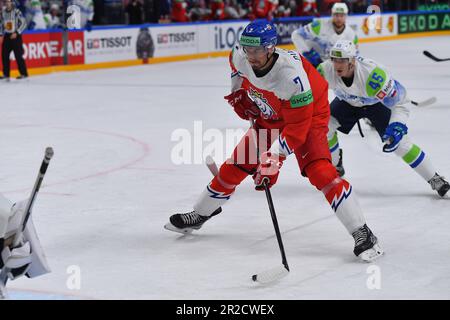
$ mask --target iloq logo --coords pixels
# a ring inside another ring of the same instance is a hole
[[[239,41],[240,36],[243,32],[244,26],[236,27],[228,27],[216,26],[215,29],[215,49],[229,49],[233,47],[237,41]]]
[[[90,39],[87,40],[87,49],[92,50],[98,49],[113,48],[117,48],[130,47],[131,45],[131,41],[132,37],[130,36],[124,36],[122,37],[110,37],[106,38]]]
[[[195,32],[187,32],[185,33],[166,33],[158,34],[157,37],[157,43],[160,44],[165,44],[180,43],[191,42],[195,41]]]

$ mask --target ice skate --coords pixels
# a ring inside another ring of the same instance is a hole
[[[209,216],[204,216],[200,215],[194,211],[187,213],[179,214],[175,214],[170,217],[170,222],[164,226],[165,229],[183,234],[188,234],[195,230],[197,230],[201,228],[203,224],[213,216],[218,214],[222,211],[221,207],[216,210]]]
[[[450,185],[445,179],[445,177],[443,177],[436,173],[430,181],[428,181],[434,191],[435,189],[441,197],[444,197],[450,189]]]
[[[367,262],[371,262],[375,260],[385,253],[384,252],[378,243],[378,239],[366,225],[363,226],[356,231],[352,233],[353,239],[354,237],[355,243],[354,254],[363,261]]]

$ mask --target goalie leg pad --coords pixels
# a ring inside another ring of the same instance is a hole
[[[8,229],[8,222],[12,213],[11,210],[13,204],[1,194],[0,195],[0,239],[5,237],[6,234]]]
[[[48,264],[44,251],[42,247],[39,239],[31,216],[30,216],[23,234],[24,240],[29,242],[31,246],[31,263],[26,275],[29,278],[34,278],[52,272]]]
[[[24,274],[29,278],[33,278],[50,272],[50,270],[43,250],[41,245],[31,216],[30,216],[22,236],[22,246],[18,248],[0,247],[0,251],[2,252],[2,259],[6,264],[6,266],[13,269],[10,275],[9,274],[10,279],[14,279]],[[27,203],[27,199],[13,205],[10,209],[9,218],[6,225],[6,231],[1,242],[5,242],[15,236],[21,227],[22,218],[25,213]]]

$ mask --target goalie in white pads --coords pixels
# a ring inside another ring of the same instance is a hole
[[[429,158],[420,147],[411,142],[408,136],[407,120],[410,112],[409,107],[411,101],[404,86],[390,75],[386,68],[373,60],[357,56],[355,45],[350,41],[338,41],[331,50],[331,60],[324,62],[318,67],[318,71],[323,75],[328,82],[330,89],[334,90],[336,97],[330,105],[331,109],[331,114],[328,137],[333,163],[342,177],[345,171],[342,164],[342,150],[339,146],[337,131],[348,134],[359,119],[366,118],[370,120],[384,143],[383,151],[389,153],[393,152],[402,159],[427,182],[442,197],[449,191],[450,185],[445,179],[437,173]]]
[[[27,202],[26,200],[13,204],[0,193],[0,270],[6,267],[10,271],[8,274],[9,279],[13,280],[25,275],[29,278],[33,278],[50,272],[47,262],[32,220],[32,216],[29,217],[25,230],[22,234],[22,238],[19,246],[13,248],[12,243],[15,235],[22,227],[21,223],[25,213]]]
[[[315,67],[329,58],[329,53],[332,46],[339,40],[346,40],[353,41],[357,46],[358,42],[358,38],[353,30],[346,23],[346,19],[349,11],[347,5],[344,3],[335,3],[332,8],[332,18],[327,21],[319,20],[315,20],[307,25],[301,27],[292,33],[291,38],[297,49]]]

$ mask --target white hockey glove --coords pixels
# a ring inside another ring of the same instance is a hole
[[[4,248],[1,253],[0,266],[2,269],[6,267],[10,270],[7,276],[12,280],[16,279],[22,276],[27,272],[29,267],[31,263],[31,247],[28,241],[21,245],[15,248],[10,249],[8,246]]]
[[[23,233],[18,246],[13,248],[9,245],[3,246],[5,245],[0,246],[0,269],[6,268],[11,269],[7,276],[12,280],[13,280],[25,274],[28,270],[32,260],[31,251],[31,246],[29,242],[23,240]],[[24,216],[27,204],[27,199],[14,204],[11,209],[11,217],[8,226],[8,231],[5,236],[5,238],[13,238],[17,232],[21,231],[21,223]],[[6,242],[2,238],[1,244]]]

